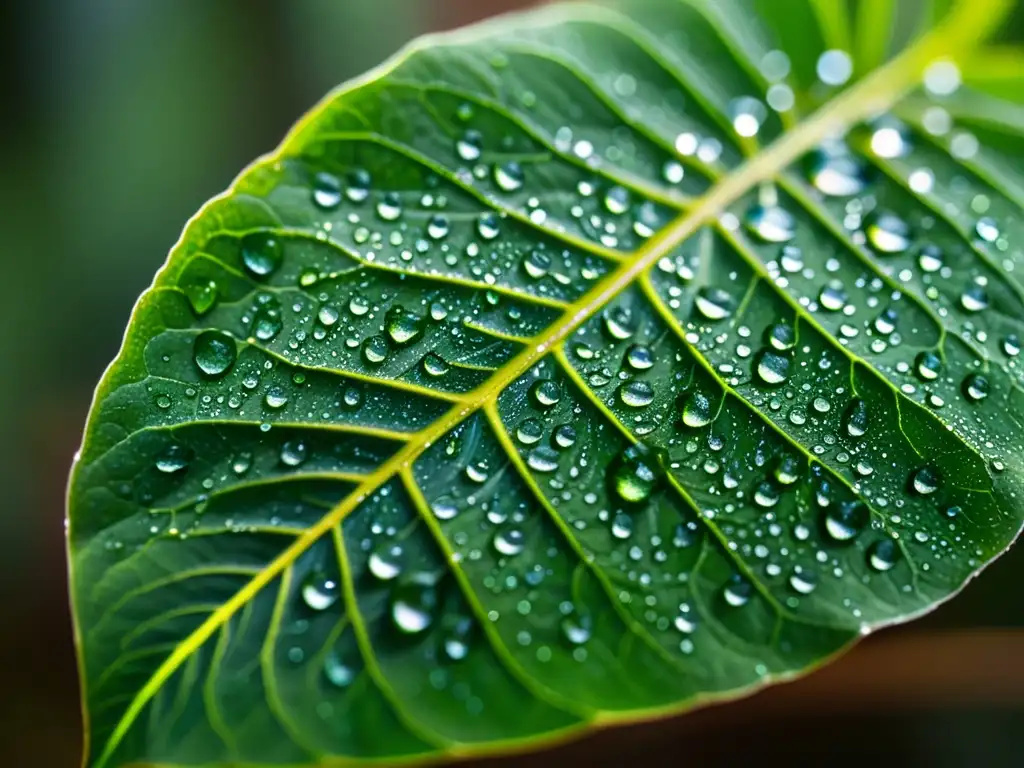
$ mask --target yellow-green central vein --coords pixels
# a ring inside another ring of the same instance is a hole
[[[889,108],[916,83],[926,65],[940,55],[950,55],[968,49],[989,32],[1006,0],[963,1],[942,26],[839,96],[734,173],[723,178],[687,212],[649,240],[644,247],[566,309],[561,318],[533,340],[489,380],[454,403],[448,412],[413,437],[406,445],[361,482],[350,495],[306,531],[246,584],[175,648],[136,695],[108,739],[96,764],[97,768],[107,765],[125,735],[164,682],[238,611],[387,481],[406,470],[424,451],[470,415],[480,410],[659,260],[757,184],[769,179],[824,139],[873,114]],[[296,132],[308,127],[301,122]]]

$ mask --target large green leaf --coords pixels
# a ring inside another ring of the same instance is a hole
[[[915,616],[950,596],[1013,541],[1024,519],[1024,403],[1018,355],[1024,315],[1020,55],[979,50],[1006,2],[862,3],[856,20],[832,2],[641,0],[552,8],[421,43],[370,76],[333,94],[193,220],[135,312],[120,354],[100,385],[71,485],[68,536],[92,765],[308,765],[338,758],[408,759],[520,748],[603,724],[679,711],[809,670],[872,629]]]

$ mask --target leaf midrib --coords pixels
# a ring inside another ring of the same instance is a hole
[[[734,172],[722,178],[686,212],[653,237],[645,245],[579,299],[568,306],[560,321],[554,323],[485,383],[469,393],[372,473],[345,499],[295,541],[176,647],[139,691],[112,732],[96,762],[96,768],[106,765],[134,722],[165,681],[240,608],[380,487],[412,464],[428,448],[472,413],[476,413],[664,256],[760,182],[770,179],[819,143],[856,122],[890,107],[915,85],[926,65],[939,55],[950,55],[969,49],[986,36],[1001,17],[1007,0],[963,1],[954,10],[943,25],[831,101]],[[332,100],[393,70],[404,57],[400,56],[386,66],[327,96]],[[308,128],[319,107],[296,126],[270,160],[281,159],[293,139]],[[405,57],[417,48],[408,48]]]

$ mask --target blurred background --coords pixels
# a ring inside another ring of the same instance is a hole
[[[65,480],[97,379],[116,353],[133,303],[152,278],[188,217],[208,198],[221,191],[247,162],[276,145],[292,122],[336,84],[373,66],[419,32],[450,27],[528,3],[521,0],[59,0],[15,0],[0,9],[0,371],[0,587],[5,612],[0,627],[0,768],[70,768],[79,764],[80,728],[75,665],[66,597],[63,528]],[[952,602],[920,622],[873,637],[833,666],[796,683],[777,687],[744,701],[663,722],[610,731],[542,755],[489,761],[487,766],[588,764],[619,765],[631,759],[654,765],[837,764],[972,766],[1024,766],[1024,599],[1024,546],[1018,546]],[[1007,32],[1009,37],[1024,38],[1024,22]]]

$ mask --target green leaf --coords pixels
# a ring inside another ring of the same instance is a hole
[[[328,96],[283,142],[196,215],[135,311],[120,354],[100,384],[69,492],[69,544],[91,766],[311,765],[352,758],[392,761],[528,748],[601,725],[677,712],[811,670],[875,628],[917,616],[950,596],[1016,538],[1024,517],[1024,404],[1019,353],[1024,321],[1019,53],[977,48],[1005,12],[1006,2],[871,3],[895,21],[875,28],[822,2],[639,0],[552,8],[418,43],[377,72]],[[853,43],[859,60],[825,49]]]

